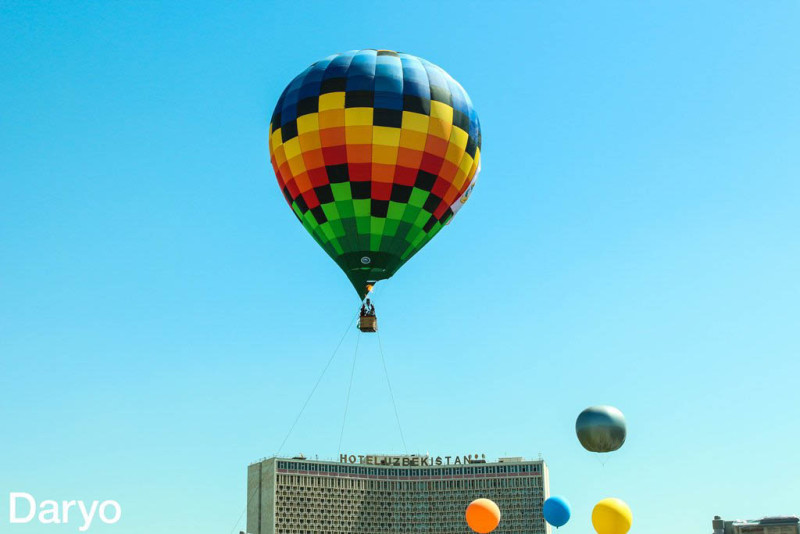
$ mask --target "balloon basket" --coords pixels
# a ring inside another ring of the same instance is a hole
[[[377,332],[377,317],[373,316],[363,316],[359,318],[358,325],[358,329],[362,332],[374,333]]]

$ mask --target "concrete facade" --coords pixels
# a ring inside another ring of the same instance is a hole
[[[549,493],[548,470],[543,460],[527,461],[520,458],[506,459],[493,463],[469,463],[451,465],[389,465],[293,459],[271,458],[248,466],[247,533],[252,534],[332,534],[469,533],[464,516],[465,509],[472,500],[482,497],[493,499],[501,509],[502,519],[496,534],[549,534],[550,530],[542,515],[543,504]],[[420,464],[419,456],[408,464]]]
[[[712,525],[714,534],[800,534],[800,519],[794,516],[768,517],[757,520],[742,520],[726,521],[720,518],[720,516],[715,516]]]

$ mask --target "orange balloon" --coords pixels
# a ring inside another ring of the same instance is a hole
[[[491,500],[484,498],[479,498],[470,503],[466,510],[466,520],[470,528],[474,531],[480,534],[487,534],[496,529],[499,524],[501,517],[501,513],[499,507]]]

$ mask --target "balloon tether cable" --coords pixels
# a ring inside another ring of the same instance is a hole
[[[303,404],[301,409],[280,446],[274,456],[278,457],[297,424],[331,364],[352,327],[359,315],[355,315],[351,320],[333,352],[327,362],[310,393]],[[238,519],[231,530],[230,534],[234,534],[246,512],[250,502],[259,488],[255,488],[253,492],[248,497],[245,506]]]
[[[359,335],[357,336],[351,371],[350,379],[347,391],[345,407],[339,441],[338,450],[337,454],[341,454],[341,449],[348,410],[353,382],[358,352],[359,344],[361,336],[359,331]]]
[[[408,454],[408,450],[402,427],[393,390],[389,376],[387,365],[386,365],[380,332],[377,332],[379,350],[382,364],[390,395],[392,402],[397,423],[400,435],[403,445],[405,453]]]

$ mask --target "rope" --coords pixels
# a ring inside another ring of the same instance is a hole
[[[380,333],[378,331],[378,341],[380,354],[383,367],[392,403],[393,403],[394,411],[405,453],[408,454],[408,450],[404,436],[394,395],[390,380],[387,366],[385,360]]]
[[[361,336],[361,332],[359,332],[356,342],[351,370],[350,381],[348,387],[344,412],[338,447],[338,454],[341,454],[341,450],[346,420],[354,377],[359,345]],[[345,520],[345,501],[342,495],[346,481],[337,477],[336,482],[342,486],[337,486],[334,490],[339,489],[338,494],[340,499],[341,505],[339,512],[339,520],[342,524]]]
[[[301,418],[311,399],[316,391],[353,325],[360,314],[357,314],[351,321],[335,348],[296,417],[274,456],[279,456],[297,424]],[[396,420],[405,452],[408,454],[408,450],[399,416],[397,405],[393,392],[386,363],[380,335],[378,332],[378,341],[382,364],[394,410]],[[341,448],[352,388],[360,340],[359,332],[355,348],[343,419],[339,442],[339,453],[341,453]],[[246,512],[250,502],[258,490],[257,487],[249,496],[244,509],[232,529],[230,534],[234,534]],[[377,292],[373,291],[370,295],[374,298]]]
[[[317,389],[327,371],[350,330],[358,315],[352,319],[333,352],[323,370],[305,401],[301,409],[275,455],[277,457],[283,449],[285,444],[305,410],[313,395]]]
[[[352,319],[327,362],[315,384],[305,401],[301,409],[280,446],[274,456],[278,457],[288,439],[292,433],[296,425],[300,419],[310,400],[320,384],[323,378],[344,341],[347,335],[350,331],[358,315]],[[246,512],[250,502],[258,490],[257,487],[248,497],[245,506],[238,519],[229,533],[234,534]]]
[[[230,534],[234,534],[242,519],[244,515],[247,510],[247,505],[244,510],[242,512],[237,521],[230,532]],[[253,492],[248,499],[248,505],[250,500],[256,492]]]
[[[352,387],[358,352],[359,344],[361,336],[360,333],[358,334],[354,354],[352,366],[351,371],[350,380],[347,392],[346,401],[342,425],[340,435],[338,449],[338,454],[341,454],[341,448],[345,426],[347,413],[348,413],[349,403]]]

